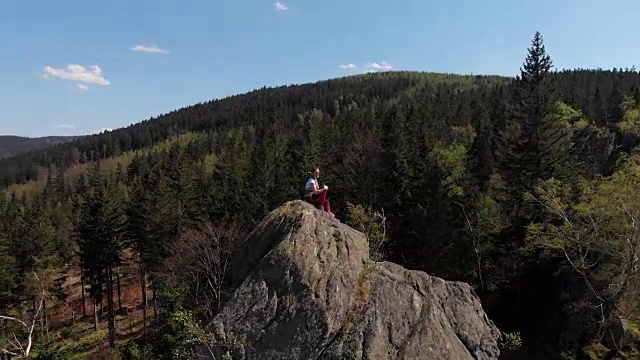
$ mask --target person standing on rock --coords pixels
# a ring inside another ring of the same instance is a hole
[[[318,180],[320,176],[320,172],[319,168],[316,168],[313,173],[308,174],[305,186],[305,200],[311,204],[323,206],[324,210],[329,213],[333,215],[330,208],[330,202],[326,198],[328,191],[328,186],[325,185],[319,189]]]

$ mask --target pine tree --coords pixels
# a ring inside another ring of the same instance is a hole
[[[517,218],[522,215],[523,194],[532,191],[537,181],[556,176],[570,176],[571,172],[565,170],[573,138],[573,129],[567,127],[567,122],[562,105],[558,102],[554,87],[553,78],[550,74],[552,62],[545,49],[541,34],[536,32],[521,72],[516,78],[513,85],[512,106],[506,126],[500,131],[496,156],[500,164],[499,168],[503,177],[509,181],[510,207]]]
[[[9,220],[4,208],[0,208],[1,213],[0,214],[0,313],[4,313],[9,304],[13,301],[15,284],[15,258],[10,252],[10,237]]]
[[[65,202],[70,194],[63,171],[59,171],[57,175],[55,176],[54,181],[54,189],[56,196],[56,202]]]
[[[181,206],[183,213],[183,219],[185,226],[193,226],[202,219],[204,211],[203,193],[204,189],[199,186],[199,180],[198,167],[196,163],[185,155],[179,160],[179,182],[177,187]]]
[[[147,331],[147,320],[148,306],[147,289],[148,285],[147,278],[147,265],[148,253],[151,246],[149,236],[150,224],[148,221],[153,210],[153,206],[150,191],[144,187],[143,182],[149,184],[147,171],[142,176],[134,178],[130,188],[130,196],[127,205],[126,211],[127,217],[126,240],[138,257],[138,263],[140,275],[140,284],[142,296],[143,316],[143,333],[146,337]]]
[[[25,206],[19,214],[13,223],[14,235],[9,244],[9,253],[14,255],[15,261],[17,291],[27,298],[30,298],[36,294],[31,293],[27,293],[30,286],[29,281],[33,278],[29,275],[33,272],[38,272],[56,264],[55,241],[55,230],[49,218],[47,210],[41,202],[35,201]]]
[[[92,192],[84,206],[76,232],[79,248],[79,256],[85,277],[89,280],[90,294],[95,303],[100,302],[104,295],[105,286],[106,290],[108,312],[109,340],[110,346],[115,346],[115,315],[113,303],[113,288],[112,269],[121,264],[121,253],[123,246],[123,237],[126,219],[121,205],[122,195],[116,186],[105,184],[104,180],[94,172],[92,180],[93,185]]]
[[[303,142],[304,146],[303,154],[304,160],[304,167],[310,171],[315,167],[325,168],[327,165],[325,156],[323,156],[325,144],[322,140],[324,131],[323,132],[324,115],[320,110],[315,109],[299,116],[299,120],[304,125],[306,140]]]
[[[176,237],[180,231],[181,227],[181,212],[179,199],[173,196],[172,189],[168,177],[164,176],[160,173],[158,186],[154,191],[151,199],[153,211],[149,213],[146,219],[149,225],[147,236],[149,241],[146,251],[148,257],[146,261],[149,270],[153,271],[157,270],[166,254],[166,245]]]
[[[126,219],[123,207],[124,197],[121,186],[120,188],[117,183],[109,186],[104,193],[104,197],[103,214],[104,218],[103,249],[105,257],[105,262],[104,266],[106,274],[107,290],[109,337],[110,346],[115,347],[115,310],[113,294],[114,293],[113,282],[113,269],[122,264],[123,237],[125,231]]]
[[[287,150],[290,141],[285,135],[278,133],[273,129],[266,132],[261,136],[263,140],[256,146],[256,150],[251,157],[249,166],[252,170],[252,179],[256,184],[260,184],[261,191],[249,191],[247,199],[252,205],[249,216],[257,220],[262,218],[272,209],[283,203],[292,197],[298,197],[300,193],[296,189],[296,185],[300,186],[295,175],[288,171],[288,166],[290,162],[288,158]]]
[[[387,114],[382,121],[382,127],[383,137],[382,141],[384,149],[384,166],[387,170],[385,173],[384,186],[394,191],[386,191],[385,195],[390,197],[387,202],[396,206],[404,206],[409,199],[412,199],[412,194],[416,190],[415,175],[416,168],[411,166],[410,159],[411,154],[416,152],[417,148],[411,140],[408,130],[406,112],[398,105],[392,105],[389,109]],[[376,188],[376,184],[371,184],[370,187]]]
[[[548,75],[552,67],[552,62],[545,49],[541,34],[536,32],[523,67],[520,71],[520,75],[515,78],[513,100],[513,107],[510,113],[510,122],[507,126],[504,137],[508,151],[503,159],[503,166],[509,169],[510,177],[518,180],[518,186],[527,190],[531,189],[535,180],[543,176],[541,140],[540,133],[545,122],[552,115],[554,102],[551,79]]]
[[[83,274],[84,284],[89,285],[89,296],[94,302],[94,329],[97,329],[98,323],[98,318],[95,312],[97,304],[102,301],[104,280],[102,271],[102,266],[103,262],[99,224],[100,212],[100,199],[94,195],[89,197],[85,203],[81,204],[80,212],[75,226],[74,233],[78,246],[78,258]]]

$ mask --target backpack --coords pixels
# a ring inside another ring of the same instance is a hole
[[[302,187],[302,191],[303,197],[305,197],[312,193],[310,191],[306,189],[306,183],[307,183],[309,179],[313,177],[313,174],[310,172],[308,172]]]

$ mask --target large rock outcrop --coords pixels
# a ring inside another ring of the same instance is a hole
[[[220,342],[236,344],[232,353],[235,359],[376,359],[498,359],[500,332],[483,311],[479,300],[468,284],[448,281],[417,271],[411,271],[390,262],[375,262],[369,259],[368,243],[364,234],[338,222],[329,215],[302,201],[290,201],[270,213],[245,241],[234,259],[236,288],[232,297],[213,321],[210,328]]]

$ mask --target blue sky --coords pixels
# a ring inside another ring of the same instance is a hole
[[[6,0],[0,13],[0,134],[31,136],[87,134],[107,128],[115,129],[191,104],[251,90],[263,86],[310,82],[370,70],[382,71],[386,69],[515,75],[526,55],[526,50],[536,29],[541,31],[548,51],[557,68],[605,68],[638,66],[640,58],[640,29],[635,25],[640,14],[640,0],[612,0],[605,3],[594,0],[339,0],[281,0],[278,4],[273,0],[113,0],[99,3],[74,0]],[[340,66],[354,64],[355,70]]]

